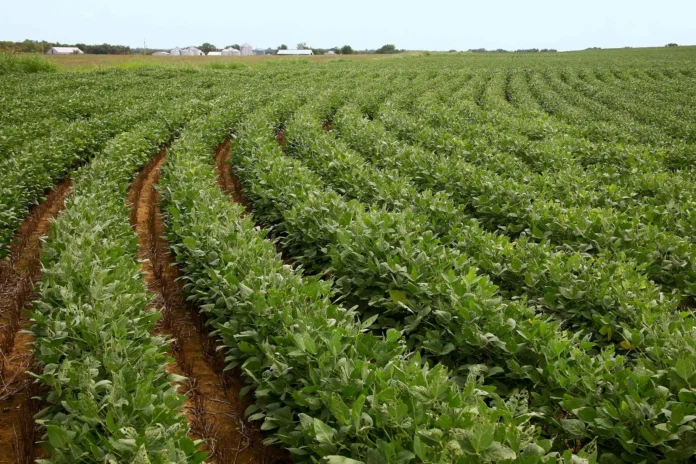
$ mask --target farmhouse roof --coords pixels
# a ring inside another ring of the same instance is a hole
[[[63,53],[68,54],[77,52],[80,53],[84,53],[77,47],[52,47],[51,49],[58,53]]]
[[[289,49],[287,50],[278,50],[277,54],[280,55],[313,55],[313,51],[304,49],[303,50]]]

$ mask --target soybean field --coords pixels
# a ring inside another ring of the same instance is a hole
[[[2,74],[0,84],[0,462],[89,463],[322,463],[326,464],[437,463],[694,463],[696,450],[696,48],[524,54],[433,53],[384,59],[266,60],[215,67],[140,65],[133,68]]]

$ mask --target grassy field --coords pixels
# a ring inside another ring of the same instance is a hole
[[[667,48],[611,49],[555,53],[529,54],[472,53],[466,52],[453,53],[437,52],[410,52],[393,55],[324,55],[308,57],[255,56],[245,57],[169,57],[130,55],[85,55],[49,56],[45,58],[58,65],[62,71],[80,71],[111,68],[134,69],[132,68],[159,66],[188,67],[234,67],[239,65],[250,66],[297,60],[321,64],[333,61],[368,61],[388,59],[400,59],[419,56],[458,56],[478,67],[487,66],[498,67],[502,62],[504,66],[550,65],[563,66],[580,63],[610,66],[614,63],[619,63],[623,66],[643,66],[649,63],[656,65],[671,65],[692,63],[696,54],[696,47],[683,46]]]
[[[219,56],[208,57],[180,56],[104,55],[86,55],[47,56],[47,58],[58,65],[64,71],[101,69],[108,68],[131,68],[151,66],[196,67],[213,67],[217,65],[228,67],[238,65],[253,66],[257,64],[276,61],[303,60],[315,63],[322,63],[333,60],[353,60],[357,61],[386,59],[417,55],[419,53],[407,53],[398,55],[322,55],[306,57],[288,57],[268,55],[264,56],[233,57]]]

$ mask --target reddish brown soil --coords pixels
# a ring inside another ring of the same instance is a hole
[[[283,129],[277,129],[275,136],[276,139],[284,152],[286,149],[286,138]]]
[[[215,166],[217,177],[217,183],[223,192],[231,196],[235,203],[244,205],[247,211],[250,212],[250,206],[243,196],[241,185],[239,181],[232,172],[229,162],[231,140],[227,139],[216,148],[214,157]]]
[[[323,126],[324,131],[328,132],[332,130],[332,122],[331,120],[327,120],[325,121],[324,121],[322,126]]]
[[[239,379],[223,372],[224,357],[208,335],[202,317],[185,299],[181,283],[177,280],[179,273],[170,254],[159,206],[160,197],[155,187],[165,155],[164,149],[136,178],[129,193],[128,200],[133,206],[131,221],[138,233],[140,249],[139,257],[148,287],[156,296],[153,307],[164,315],[157,330],[173,339],[171,351],[176,360],[170,371],[187,376],[189,380],[184,386],[188,399],[186,410],[193,437],[205,440],[207,449],[211,454],[210,462],[223,463],[256,464],[273,461],[274,451],[261,443],[262,437],[260,433],[247,425],[244,419],[244,405],[239,396],[240,389],[245,386]]]
[[[33,462],[37,451],[35,443],[37,436],[33,415],[37,412],[38,404],[31,398],[37,394],[35,385],[31,382],[26,372],[32,369],[33,360],[30,344],[33,340],[33,335],[19,330],[28,328],[28,321],[23,313],[34,294],[34,285],[41,276],[40,255],[42,244],[40,238],[48,234],[51,220],[64,208],[65,199],[70,191],[71,183],[70,179],[66,179],[46,196],[45,201],[31,210],[29,216],[20,227],[10,248],[9,260],[0,263],[0,463],[26,463]]]

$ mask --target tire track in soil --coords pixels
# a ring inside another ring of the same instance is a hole
[[[244,420],[244,405],[238,394],[245,383],[224,371],[224,352],[216,350],[215,341],[209,337],[203,316],[185,298],[182,283],[177,280],[179,273],[170,254],[164,226],[159,208],[160,196],[155,187],[166,153],[164,149],[141,172],[134,181],[128,194],[128,202],[132,207],[131,222],[138,234],[139,248],[138,255],[148,288],[156,295],[152,308],[164,314],[158,323],[158,332],[173,339],[170,352],[177,361],[170,366],[170,371],[185,376],[189,379],[183,386],[188,398],[185,409],[194,439],[203,439],[210,454],[207,462],[243,464],[259,464],[277,461],[273,458],[277,451],[260,443],[264,437]]]
[[[41,238],[49,233],[51,222],[65,207],[65,200],[71,188],[69,177],[48,193],[44,201],[30,211],[30,215],[20,226],[9,249],[9,259],[0,263],[0,463],[30,463],[43,452],[36,444],[38,429],[33,419],[40,406],[34,397],[39,395],[38,387],[26,373],[34,368],[31,346],[33,335],[22,330],[29,328],[29,321],[23,313],[34,296],[34,286],[41,276],[40,254],[42,247]]]

